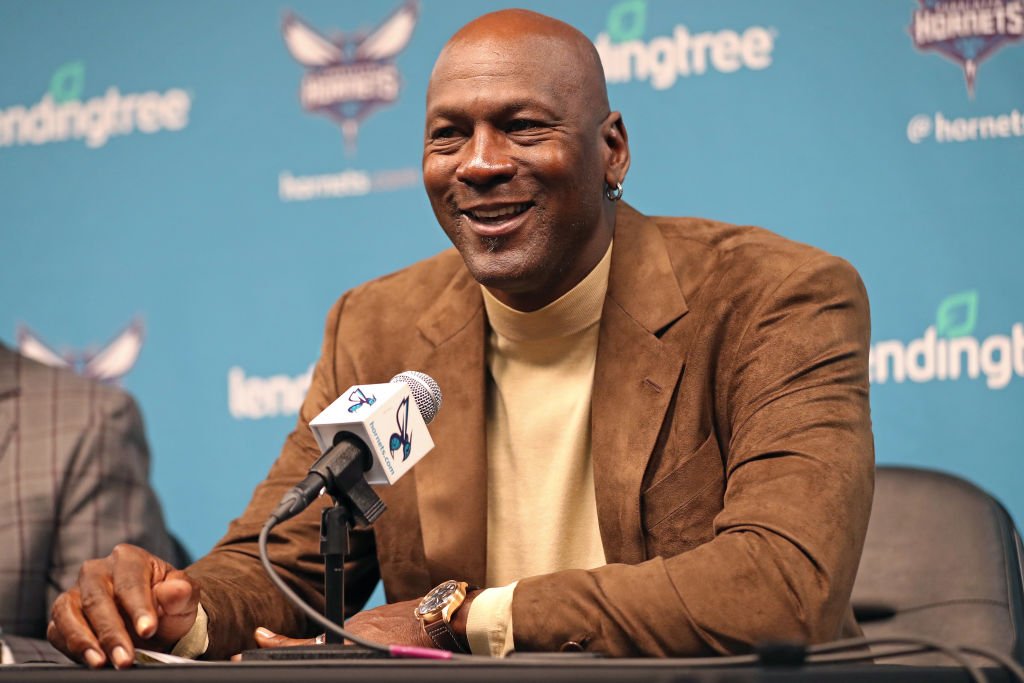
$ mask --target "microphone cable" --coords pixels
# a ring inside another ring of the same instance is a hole
[[[982,683],[986,680],[981,670],[964,655],[971,654],[985,658],[996,663],[1006,670],[1018,683],[1024,683],[1024,668],[1009,656],[991,649],[973,645],[947,644],[930,638],[908,635],[853,638],[810,646],[806,648],[809,655],[816,661],[833,663],[869,659],[880,659],[924,652],[938,652],[956,661],[971,677],[977,683]],[[851,650],[860,649],[873,645],[877,646],[890,645],[902,645],[903,649],[874,653],[847,652]]]
[[[840,664],[879,660],[894,657],[933,652],[944,654],[968,673],[973,683],[985,683],[986,679],[981,669],[967,658],[964,654],[973,654],[993,661],[1007,671],[1013,680],[1024,683],[1024,668],[1012,658],[990,649],[971,645],[949,644],[920,636],[898,635],[897,636],[853,638],[807,646],[797,643],[764,643],[755,647],[755,652],[750,654],[716,657],[688,658],[676,660],[677,665],[686,668],[740,667],[762,665],[766,667]],[[870,646],[899,646],[894,649],[878,652],[864,651]]]
[[[933,652],[944,654],[967,672],[973,683],[985,683],[987,679],[982,670],[964,655],[971,654],[986,658],[1000,665],[1009,673],[1012,680],[1024,683],[1024,668],[1010,657],[990,649],[971,645],[952,645],[922,637],[906,635],[873,638],[861,637],[808,646],[789,642],[763,643],[755,647],[755,652],[749,654],[722,656],[647,660],[647,666],[687,669],[703,669],[753,667],[760,666],[767,668],[783,666],[816,668],[821,666],[879,660],[894,657]],[[550,664],[557,661],[542,653],[512,653],[512,659],[517,662]],[[865,651],[868,646],[896,646],[895,648],[880,652]],[[615,659],[591,660],[594,665],[614,665]]]
[[[438,649],[414,646],[381,644],[357,635],[332,622],[313,608],[282,579],[269,559],[268,546],[269,533],[280,521],[273,514],[262,528],[258,541],[260,559],[267,574],[276,587],[294,606],[298,608],[310,619],[329,631],[362,647],[397,658],[411,658],[445,660],[460,659],[477,659],[470,655],[465,655]]]

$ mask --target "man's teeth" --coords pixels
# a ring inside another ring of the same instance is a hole
[[[529,205],[524,203],[513,205],[492,210],[478,210],[470,212],[472,217],[480,219],[494,219],[520,213],[526,210]]]

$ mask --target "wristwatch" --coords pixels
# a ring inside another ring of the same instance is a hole
[[[465,581],[448,580],[435,587],[424,597],[414,611],[415,615],[434,644],[437,648],[449,651],[468,654],[457,638],[450,625],[452,617],[465,601],[469,587]]]

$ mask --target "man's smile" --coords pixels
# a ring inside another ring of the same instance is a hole
[[[522,202],[514,203],[505,202],[481,204],[459,208],[459,212],[465,217],[467,225],[478,235],[486,237],[494,237],[508,234],[519,228],[524,222],[530,210],[534,206],[532,202]]]

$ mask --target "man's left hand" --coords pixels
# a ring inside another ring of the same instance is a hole
[[[346,622],[345,629],[350,632],[365,639],[384,644],[406,645],[430,648],[436,647],[415,615],[415,609],[420,604],[420,599],[386,604],[370,610],[365,610],[356,614]]]
[[[346,622],[345,629],[353,634],[378,643],[408,645],[429,648],[435,647],[413,612],[421,600],[416,599],[407,601],[386,604],[373,609],[360,612]],[[316,645],[315,639],[296,639],[274,633],[262,627],[255,631],[255,639],[260,648]]]

